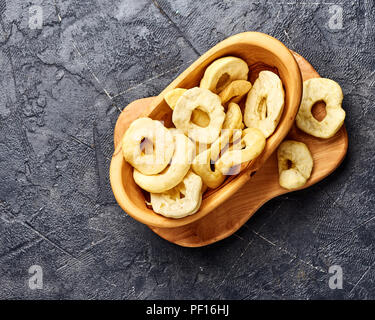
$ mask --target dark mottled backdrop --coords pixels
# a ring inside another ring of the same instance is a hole
[[[139,299],[196,299],[225,298],[254,299],[375,298],[374,127],[375,74],[374,39],[375,6],[373,0],[316,2],[291,0],[265,1],[121,0],[52,0],[48,1],[0,0],[0,298]],[[322,76],[332,78],[341,84],[345,95],[343,106],[347,113],[346,124],[349,134],[349,150],[346,159],[337,171],[324,181],[306,190],[289,194],[270,201],[232,237],[206,248],[188,249],[168,243],[128,216],[117,206],[109,186],[108,173],[114,123],[121,109],[134,99],[156,95],[197,57],[218,42],[230,35],[247,30],[262,31],[274,36],[308,59]],[[343,289],[330,290],[328,269],[333,265],[341,265],[343,272]],[[42,266],[44,288],[32,290],[29,286],[29,268],[32,264]]]

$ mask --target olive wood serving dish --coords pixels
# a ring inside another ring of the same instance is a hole
[[[162,238],[179,245],[189,247],[198,247],[214,243],[231,235],[239,229],[264,203],[277,196],[291,192],[279,186],[278,179],[278,173],[276,152],[274,152],[262,167],[248,182],[233,195],[208,215],[199,220],[181,227],[173,228],[167,228],[149,227]],[[314,166],[311,177],[301,189],[306,188],[322,180],[336,169],[345,157],[348,146],[348,137],[344,125],[335,136],[327,140],[316,138],[306,134],[293,125],[286,138],[304,142],[310,148],[314,161]],[[133,101],[123,112],[119,118],[115,130],[114,139],[115,145],[118,145],[124,130],[132,121],[140,116],[142,112],[149,113],[153,97]],[[312,66],[302,57],[296,53],[293,53],[299,65],[304,80],[320,76]],[[322,119],[325,113],[324,104],[320,103],[312,110],[317,119]]]
[[[229,37],[212,48],[200,57],[182,73],[166,88],[157,97],[135,102],[126,107],[120,116],[117,123],[114,136],[115,142],[115,150],[111,161],[110,172],[111,187],[118,203],[124,211],[137,220],[150,226],[164,229],[182,227],[190,224],[203,218],[218,207],[222,208],[223,203],[230,198],[231,204],[236,193],[267,160],[286,136],[293,125],[295,117],[299,107],[302,94],[302,76],[298,65],[293,55],[288,48],[275,38],[259,32],[246,32]],[[257,158],[242,166],[239,174],[231,176],[219,187],[204,194],[202,204],[199,211],[193,215],[179,219],[167,218],[154,212],[146,205],[144,192],[135,183],[133,177],[133,168],[123,159],[120,140],[127,128],[134,119],[143,116],[147,116],[153,119],[163,121],[167,127],[172,126],[171,118],[172,111],[163,99],[165,93],[175,88],[190,88],[198,86],[206,68],[212,61],[225,56],[236,56],[246,61],[250,68],[249,77],[252,82],[262,70],[272,70],[280,76],[284,87],[285,95],[285,103],[284,110],[277,129],[267,140],[266,146],[262,154]],[[231,215],[232,208],[226,212]],[[212,223],[210,227],[216,227]]]

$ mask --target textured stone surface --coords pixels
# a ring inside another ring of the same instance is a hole
[[[100,1],[65,0],[47,1],[0,0],[0,249],[0,298],[49,299],[200,299],[223,298],[254,299],[375,298],[374,145],[375,55],[375,6],[372,0],[323,2],[265,1],[120,0]],[[232,237],[204,248],[192,249],[175,246],[156,236],[145,226],[128,217],[116,204],[109,186],[108,171],[112,148],[113,127],[120,110],[134,99],[157,94],[198,56],[227,36],[247,30],[268,32],[308,59],[322,76],[332,78],[341,84],[345,95],[343,106],[347,113],[346,125],[349,133],[349,154],[335,173],[311,188],[274,199],[262,207],[251,220]],[[33,265],[41,265],[44,276],[44,289],[30,290],[28,268]],[[343,270],[344,286],[342,290],[330,290],[328,268],[339,264]],[[34,13],[32,4],[43,9],[43,25],[41,29],[32,29]],[[332,17],[341,8],[343,21]]]

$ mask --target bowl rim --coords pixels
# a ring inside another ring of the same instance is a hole
[[[126,194],[123,182],[122,172],[125,161],[122,155],[121,148],[121,144],[119,144],[113,154],[110,166],[110,181],[112,190],[116,200],[122,209],[132,217],[140,222],[150,226],[162,228],[174,228],[189,224],[200,219],[209,213],[234,193],[245,183],[249,180],[253,172],[259,169],[259,168],[277,148],[277,146],[266,154],[263,154],[252,162],[252,166],[251,173],[248,174],[250,164],[245,168],[232,180],[221,188],[221,192],[215,194],[215,204],[211,204],[203,213],[199,215],[201,209],[193,215],[178,219],[168,218],[158,214],[151,215],[145,212],[145,209],[136,206],[130,197]],[[259,32],[248,31],[231,36],[218,43],[198,58],[169,84],[160,94],[151,101],[150,114],[163,101],[163,97],[165,93],[175,88],[195,69],[211,59],[218,51],[236,43],[242,43],[262,47],[278,58],[284,65],[288,66],[287,71],[294,83],[292,92],[290,92],[290,105],[295,106],[294,116],[283,120],[289,127],[285,134],[282,134],[280,138],[275,138],[275,143],[279,145],[288,133],[294,121],[302,96],[302,76],[298,64],[290,50],[279,40],[267,34]],[[212,61],[222,56],[228,56],[228,53],[215,57]],[[257,161],[260,157],[262,161]]]

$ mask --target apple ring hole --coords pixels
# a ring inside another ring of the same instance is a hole
[[[211,160],[210,163],[210,168],[212,172],[215,172],[215,162]]]
[[[230,80],[230,75],[227,73],[223,73],[219,79],[216,86],[216,92],[220,92],[221,91],[229,84]]]
[[[326,105],[324,101],[322,100],[315,102],[311,109],[311,113],[316,120],[320,122],[325,118],[327,114],[326,109]]]
[[[185,198],[185,194],[181,192],[180,193],[180,197],[178,198],[182,199]]]
[[[140,145],[141,154],[144,155],[148,155],[153,154],[154,150],[154,146],[152,141],[149,139],[145,137],[141,140],[139,147]]]
[[[258,105],[257,111],[260,116],[261,121],[262,120],[266,119],[268,115],[267,110],[267,104],[266,97],[262,97],[262,98],[259,104]]]
[[[208,127],[209,123],[209,122],[205,125],[203,125],[204,121],[200,120],[202,119],[197,118],[197,115],[192,113],[190,118],[190,122],[198,126],[203,128]],[[199,110],[200,112],[200,116],[201,118],[203,114],[209,118],[209,114],[201,109],[202,108],[198,107],[194,110]]]
[[[287,169],[291,169],[293,166],[293,162],[292,161],[288,159],[287,162]]]

